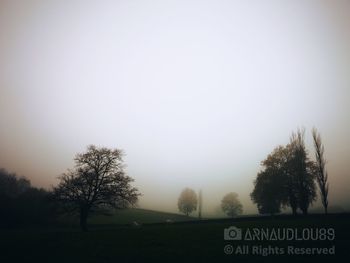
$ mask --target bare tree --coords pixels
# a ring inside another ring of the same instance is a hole
[[[197,205],[198,199],[197,201],[197,196],[194,190],[189,188],[185,188],[181,193],[179,198],[178,201],[178,205],[179,211],[189,216],[189,214],[197,209]]]
[[[328,178],[328,174],[325,167],[326,161],[324,157],[324,146],[322,143],[321,136],[319,132],[318,132],[316,128],[313,128],[312,133],[314,143],[316,160],[316,164],[317,168],[316,177],[320,192],[323,207],[326,215],[328,212],[328,193],[329,187]]]
[[[85,153],[77,154],[75,158],[75,168],[62,175],[58,186],[54,188],[54,196],[71,212],[78,212],[80,216],[80,225],[83,231],[87,231],[87,219],[91,212],[101,209],[108,209],[112,208],[117,209],[125,208],[136,203],[139,195],[138,190],[129,184],[134,180],[130,177],[125,175],[123,168],[122,157],[122,153],[119,149],[97,148],[96,146],[90,145]]]

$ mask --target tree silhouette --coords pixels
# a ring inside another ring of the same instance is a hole
[[[118,209],[125,208],[136,203],[138,199],[139,194],[137,189],[131,186],[132,178],[125,175],[123,168],[122,157],[122,153],[119,149],[97,148],[96,146],[90,145],[85,153],[77,154],[75,158],[75,168],[62,175],[58,186],[54,188],[54,197],[63,204],[68,212],[77,211],[80,216],[80,225],[83,231],[87,231],[87,219],[91,212],[101,209],[108,209],[113,208]]]
[[[14,173],[10,173],[4,169],[0,169],[0,209],[1,213],[0,220],[0,225],[13,227],[18,226],[44,224],[51,222],[55,215],[55,203],[50,198],[50,193],[43,189],[39,189],[32,186],[29,180],[24,177],[19,177]]]
[[[298,203],[298,194],[297,179],[295,175],[295,171],[293,155],[293,148],[291,144],[289,144],[284,147],[280,153],[282,155],[281,164],[281,173],[282,173],[284,177],[284,181],[282,182],[286,185],[284,185],[283,189],[285,196],[286,197],[282,199],[282,202],[283,206],[290,206],[292,210],[292,215],[297,215]]]
[[[222,209],[228,216],[233,217],[234,217],[242,213],[243,209],[241,202],[238,199],[238,194],[233,192],[226,194],[223,198],[221,202],[221,207]]]
[[[0,170],[0,195],[4,195],[11,197],[15,197],[22,194],[23,193],[29,189],[30,189],[31,185],[29,180],[24,177],[18,177],[15,173],[11,173],[2,168]]]
[[[259,172],[254,182],[254,189],[251,194],[251,198],[253,202],[257,204],[257,207],[260,214],[270,214],[272,215],[280,212],[282,201],[284,197],[283,190],[283,181],[282,183],[283,178],[276,173],[275,173],[270,169],[266,169],[266,170]]]
[[[263,187],[268,188],[264,191],[264,195],[268,196],[265,202],[267,201],[271,202],[271,205],[264,205],[271,208],[273,213],[279,212],[282,205],[283,206],[291,206],[293,213],[293,215],[297,208],[297,200],[295,188],[294,178],[291,173],[292,169],[290,165],[291,153],[291,149],[289,145],[285,146],[279,146],[274,149],[272,153],[268,155],[266,159],[262,161],[262,165],[266,168],[262,175],[261,182]]]
[[[316,167],[315,163],[309,160],[307,151],[305,147],[304,138],[305,131],[298,129],[296,133],[292,133],[290,143],[292,150],[292,161],[291,161],[293,169],[292,176],[295,176],[298,205],[304,215],[306,215],[308,211],[309,206],[316,198],[315,181],[314,183],[315,177]]]
[[[322,204],[324,208],[325,214],[329,213],[328,212],[328,193],[329,187],[328,178],[328,174],[325,168],[326,161],[324,157],[324,147],[322,143],[321,137],[320,135],[315,128],[312,130],[312,134],[314,143],[316,159],[316,167],[317,165],[316,172],[316,177],[320,192]]]
[[[294,215],[297,214],[297,209],[300,208],[304,214],[307,214],[308,207],[316,199],[315,184],[315,172],[316,166],[314,162],[310,161],[304,143],[304,132],[299,130],[292,134],[289,145],[283,146],[278,146],[267,157],[262,163],[264,169],[258,173],[256,180],[254,182],[254,189],[251,195],[252,201],[257,204],[260,213],[269,213],[271,214],[278,213],[282,207],[290,206]]]
[[[178,201],[178,205],[179,211],[183,213],[188,216],[189,216],[190,213],[196,210],[197,206],[197,196],[194,190],[189,188],[185,188],[181,193],[179,198]]]

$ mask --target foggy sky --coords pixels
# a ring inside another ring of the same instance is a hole
[[[203,214],[213,212],[226,192],[238,192],[246,213],[255,213],[256,209],[249,197],[260,163],[277,145],[288,143],[291,132],[299,127],[306,127],[306,141],[312,158],[314,158],[310,131],[314,125],[321,133],[325,147],[330,183],[330,205],[340,205],[349,209],[350,122],[349,117],[350,79],[350,1],[114,1],[0,1],[0,166],[29,178],[35,186],[49,187],[57,183],[57,176],[73,165],[73,158],[76,153],[84,151],[89,144],[123,149],[128,172],[143,195],[140,200],[140,207],[176,212],[177,197],[184,187],[203,189]]]

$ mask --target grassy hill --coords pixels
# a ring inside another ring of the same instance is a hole
[[[139,224],[143,224],[164,223],[168,220],[171,220],[173,222],[182,222],[196,220],[196,218],[188,217],[184,215],[173,213],[163,212],[151,210],[142,209],[138,208],[130,208],[132,209],[119,210],[115,211],[112,215],[92,215],[88,220],[89,225],[128,225],[136,222]],[[79,223],[79,219],[76,217],[63,217],[62,221],[66,223],[75,225]]]

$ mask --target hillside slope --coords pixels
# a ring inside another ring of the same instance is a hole
[[[110,216],[100,215],[91,216],[89,220],[89,224],[131,224],[134,222],[141,224],[159,223],[166,222],[166,220],[170,220],[174,222],[178,222],[195,220],[196,218],[184,216],[184,215],[172,213],[163,212],[150,210],[135,208],[131,209],[119,210],[114,213],[114,214]]]

